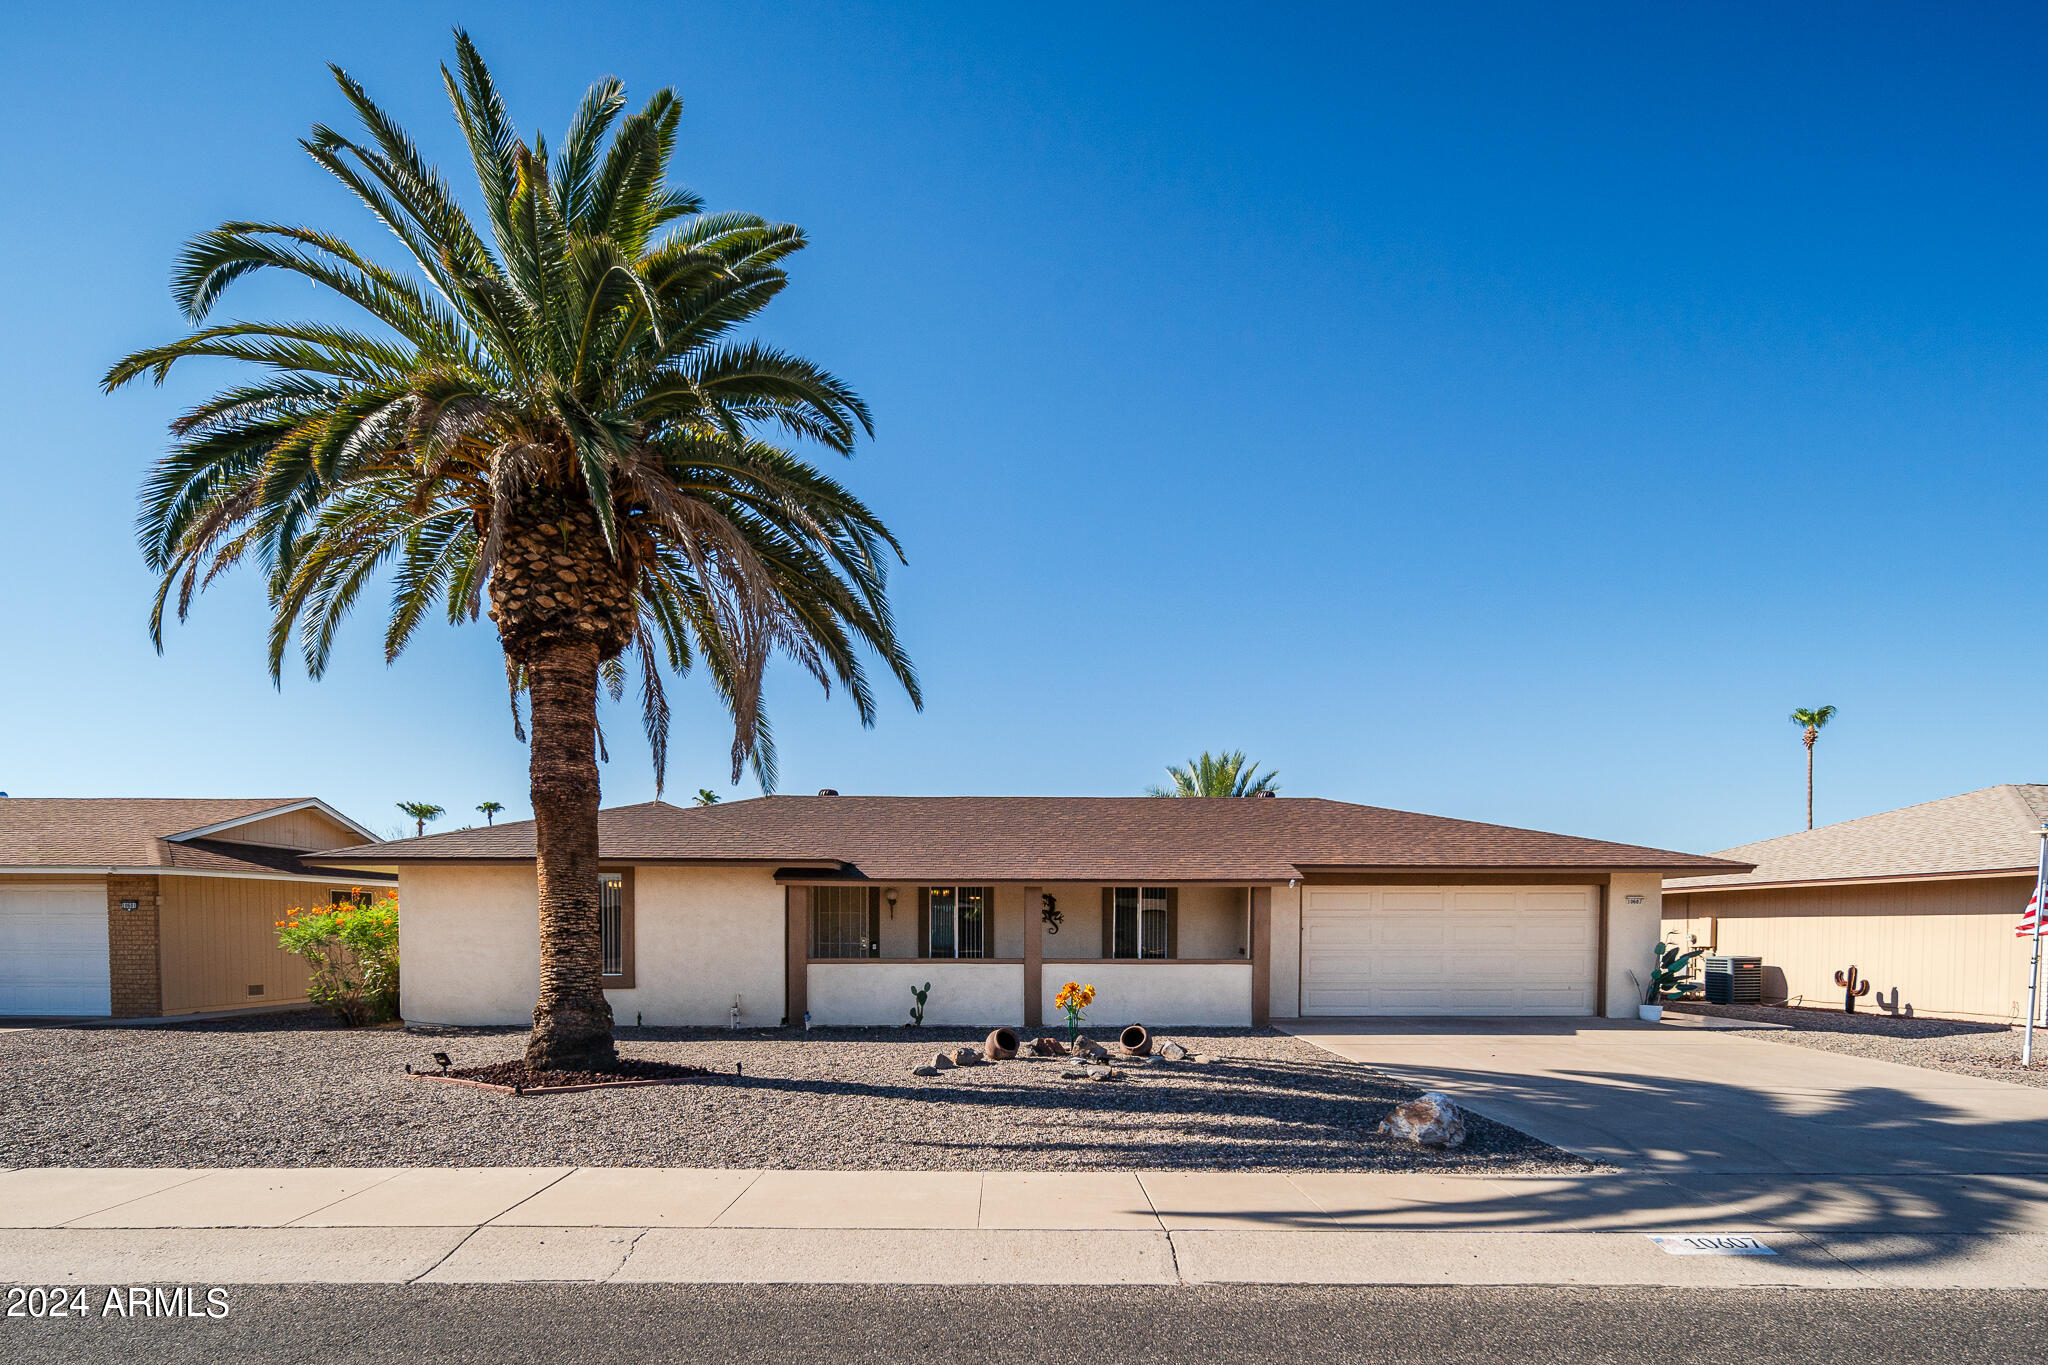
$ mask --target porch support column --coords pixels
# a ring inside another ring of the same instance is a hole
[[[810,887],[796,886],[786,888],[785,1025],[800,1028],[807,1008],[807,971]]]
[[[1272,945],[1272,888],[1260,886],[1252,888],[1249,944],[1248,948],[1251,965],[1251,1024],[1256,1027],[1266,1027],[1270,1021],[1270,998]]]
[[[1024,890],[1024,923],[1023,1018],[1026,1029],[1042,1028],[1042,1001],[1043,931],[1040,916],[1042,887],[1028,885]]]

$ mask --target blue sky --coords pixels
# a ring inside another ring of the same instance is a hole
[[[180,241],[228,217],[302,219],[377,245],[375,228],[296,148],[308,125],[345,116],[322,64],[346,66],[451,170],[461,169],[437,74],[453,22],[471,27],[525,127],[556,135],[590,79],[616,72],[638,98],[667,83],[686,98],[681,176],[712,204],[801,222],[814,238],[764,332],[838,370],[872,402],[879,434],[843,473],[907,542],[893,594],[929,699],[922,715],[892,697],[873,731],[786,666],[770,686],[787,792],[1129,793],[1199,748],[1241,747],[1280,771],[1283,790],[1700,850],[1797,828],[1804,776],[1792,706],[1838,704],[1820,756],[1818,818],[1836,820],[2001,781],[2046,780],[2038,520],[2048,365],[2040,16],[2026,7],[1471,6],[1448,18],[1418,8],[1062,7],[464,5],[126,7],[43,6],[0,19],[6,297],[0,352],[0,789],[19,795],[321,795],[383,830],[399,798],[526,809],[525,750],[512,738],[489,625],[431,630],[387,669],[376,616],[361,611],[327,679],[267,681],[260,584],[248,575],[213,588],[158,658],[144,631],[151,584],[131,536],[135,488],[171,414],[227,370],[102,397],[95,381],[117,354],[178,330],[165,282]],[[726,723],[704,688],[681,684],[670,792],[724,785]],[[608,715],[607,803],[647,799],[653,778],[629,709]],[[304,287],[261,285],[228,297],[230,314],[313,308]]]

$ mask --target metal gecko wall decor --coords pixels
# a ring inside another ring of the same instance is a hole
[[[1051,894],[1041,894],[1042,907],[1041,916],[1049,934],[1057,935],[1064,916],[1057,908],[1056,898]]]

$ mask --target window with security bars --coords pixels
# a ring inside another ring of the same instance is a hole
[[[981,958],[989,956],[987,925],[992,888],[977,886],[935,887],[923,889],[927,922],[927,956],[934,958]]]
[[[1116,958],[1165,958],[1168,954],[1169,891],[1165,888],[1147,887],[1116,887],[1113,893],[1113,929],[1112,956]]]
[[[613,874],[602,877],[600,883],[600,929],[603,975],[620,976],[624,974],[624,888],[622,875]]]
[[[810,957],[814,959],[861,958],[879,955],[878,927],[874,922],[871,889],[866,887],[813,887],[811,891],[811,932]]]

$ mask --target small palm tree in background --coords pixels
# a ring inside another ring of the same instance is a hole
[[[1146,795],[1157,797],[1251,797],[1278,792],[1276,771],[1258,775],[1256,764],[1248,763],[1242,750],[1214,755],[1205,751],[1199,757],[1189,760],[1185,766],[1169,765],[1167,769],[1173,787],[1151,786]]]
[[[485,815],[488,826],[494,825],[494,816],[505,808],[501,803],[490,800],[478,804],[475,808],[478,812]]]
[[[445,813],[444,808],[438,805],[424,802],[412,802],[402,801],[395,804],[407,816],[416,819],[416,836],[423,836],[425,823],[439,818]]]
[[[166,603],[182,617],[196,591],[240,561],[263,566],[272,608],[268,662],[276,680],[295,637],[310,676],[324,673],[338,625],[381,570],[393,588],[384,652],[395,658],[431,611],[457,624],[487,613],[500,637],[518,737],[520,696],[528,700],[539,910],[539,988],[526,1060],[539,1071],[614,1068],[611,1010],[603,992],[598,851],[600,683],[618,700],[633,659],[660,793],[670,713],[661,677],[699,664],[733,722],[733,781],[750,762],[764,789],[774,788],[774,753],[761,699],[768,660],[785,654],[827,688],[841,684],[868,725],[877,705],[862,659],[873,650],[916,704],[917,679],[894,631],[884,581],[899,544],[865,504],[777,440],[807,441],[844,456],[871,427],[866,404],[840,380],[807,360],[737,336],[787,284],[786,261],[807,243],[801,229],[741,213],[704,214],[699,198],[668,183],[682,105],[667,89],[628,115],[621,83],[606,77],[586,93],[552,159],[543,139],[521,140],[480,55],[458,30],[455,70],[440,73],[476,177],[481,229],[412,138],[343,71],[333,74],[362,131],[317,127],[301,145],[391,232],[405,267],[392,269],[331,232],[276,222],[232,221],[189,242],[174,271],[174,295],[195,331],[121,359],[104,380],[110,390],[200,356],[240,361],[258,370],[173,421],[173,443],[144,483],[139,534],[159,584],[151,629],[160,649]],[[366,317],[362,328],[323,320],[206,322],[224,292],[244,275],[283,270]]]
[[[1837,713],[1837,707],[1830,705],[1817,708],[1796,708],[1789,717],[1790,721],[1803,728],[1803,740],[1807,756],[1807,782],[1806,805],[1807,827],[1810,831],[1814,827],[1813,814],[1813,787],[1814,749],[1820,732]]]
[[[717,792],[711,789],[703,789],[699,788],[693,804],[700,807],[719,804],[722,798]]]

